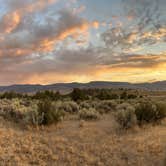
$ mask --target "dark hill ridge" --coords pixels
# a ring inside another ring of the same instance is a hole
[[[151,90],[166,91],[166,81],[162,81],[150,83],[139,83],[133,84],[135,83],[121,82],[115,82],[97,81],[92,81],[94,82],[84,83],[79,83],[75,82],[71,83],[60,83],[48,85],[38,85],[40,84],[34,85],[18,85],[4,86],[0,86],[0,92],[11,91],[13,91],[23,93],[32,93],[37,91],[50,90],[64,92],[68,92],[72,90],[74,88],[113,88],[119,88],[136,89],[140,89]]]

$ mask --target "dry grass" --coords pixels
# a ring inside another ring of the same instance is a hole
[[[101,120],[90,122],[84,122],[84,126],[80,127],[80,121],[72,120],[67,120],[57,125],[59,126],[51,126],[38,129],[30,128],[28,130],[22,129],[12,123],[7,122],[2,119],[0,121],[0,165],[12,165],[16,166],[23,165],[58,166],[62,165],[65,166],[83,166],[87,165],[98,166],[106,166],[115,165],[124,166],[128,165],[143,166],[162,166],[164,163],[166,144],[166,122],[157,126],[153,126],[149,125],[144,128],[139,129],[139,128],[130,130],[124,133],[117,133],[115,123],[111,115],[105,115]]]

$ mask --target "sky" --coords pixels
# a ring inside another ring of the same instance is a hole
[[[49,84],[61,82],[77,82],[102,81],[148,82],[150,82],[166,80],[166,0],[23,0],[0,0],[0,85],[23,84]]]

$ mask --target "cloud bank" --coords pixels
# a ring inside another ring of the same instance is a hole
[[[33,83],[40,83],[44,84],[58,82],[82,81],[84,82],[92,80],[116,80],[140,82],[138,76],[141,76],[146,81],[154,78],[160,80],[165,79],[166,70],[166,50],[151,53],[145,50],[150,50],[152,46],[157,46],[166,42],[166,28],[165,11],[162,6],[166,5],[165,0],[121,0],[121,13],[113,16],[110,16],[111,20],[102,21],[95,19],[90,19],[83,15],[87,7],[84,5],[78,5],[78,1],[73,1],[63,2],[61,9],[55,10],[62,2],[55,0],[43,0],[39,1],[35,0],[9,0],[5,1],[1,0],[3,5],[1,9],[0,26],[0,84]],[[93,37],[94,33],[99,34],[100,38],[98,40],[103,44],[96,46],[92,43],[96,42]],[[65,6],[70,4],[75,6],[69,10]],[[122,69],[125,73],[121,73]]]

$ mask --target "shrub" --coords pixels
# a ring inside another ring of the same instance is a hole
[[[82,90],[77,88],[73,89],[73,90],[70,95],[72,100],[74,101],[78,101],[87,100],[88,98],[87,94]]]
[[[62,102],[64,103],[60,102],[55,105],[61,110],[64,110],[66,112],[73,113],[77,113],[79,111],[79,107],[77,103],[73,101],[65,101],[67,102]]]
[[[31,106],[32,102],[32,101],[28,99],[25,99],[20,101],[20,105],[24,105],[23,106],[27,107]]]
[[[99,114],[94,108],[84,109],[86,108],[82,109],[79,113],[79,118],[85,120],[94,120],[99,119]]]
[[[156,120],[157,112],[156,105],[149,102],[143,102],[139,103],[136,107],[135,114],[136,112],[137,119],[140,125],[146,122],[147,123],[154,122]]]
[[[128,103],[125,102],[125,103],[120,104],[116,106],[116,110],[121,110],[134,109],[132,105]],[[131,107],[132,107],[132,108],[131,109]]]
[[[122,91],[124,92],[120,95],[120,99],[122,99],[126,100],[128,97],[128,95],[126,91]]]
[[[103,100],[105,101],[101,101],[98,103],[97,104],[95,107],[96,109],[97,110],[101,113],[107,113],[112,111],[115,110],[117,103],[113,100]]]
[[[120,97],[116,94],[111,92],[110,90],[106,89],[101,89],[97,94],[95,97],[100,100],[106,100],[117,99]]]
[[[137,119],[134,111],[135,111],[134,107],[133,107],[129,105],[128,106],[128,107],[123,108],[124,106],[124,104],[120,104],[122,105],[122,108],[118,110],[117,111],[115,114],[115,119],[118,123],[119,124],[121,129],[127,129],[131,128],[137,124]]]
[[[43,91],[35,92],[37,93],[33,95],[32,98],[33,99],[46,100],[46,99],[49,100],[57,100],[61,99],[61,94],[58,92],[57,92],[46,90],[47,91]]]
[[[24,104],[24,100],[16,98],[13,99],[6,99],[0,100],[0,116],[2,116],[7,119],[15,122],[21,122],[23,121],[24,123],[24,119],[26,115],[29,110],[35,103],[36,102],[31,102],[30,106],[29,104],[25,106]]]
[[[137,95],[135,94],[128,94],[127,98],[128,96],[128,99],[136,99],[137,97]]]
[[[92,105],[92,103],[85,101],[84,101],[80,103],[80,107],[83,108],[89,109]]]
[[[37,111],[37,115],[40,117],[42,117],[42,122],[39,124],[48,125],[46,124],[58,123],[64,116],[64,112],[62,110],[58,110],[49,100],[44,100],[46,101],[39,102]]]
[[[157,104],[156,102],[157,112],[157,117],[155,117],[159,120],[162,119],[166,117],[166,103],[162,102],[158,102]]]
[[[143,102],[137,105],[136,109],[135,113],[136,111],[137,121],[138,119],[140,125],[144,123],[150,123],[154,122],[153,123],[157,122],[162,119],[166,117],[166,104],[161,102],[154,104],[153,104],[150,102]]]
[[[40,113],[36,110],[31,110],[33,111],[30,111],[25,114],[24,121],[25,122],[28,124],[34,125],[37,126],[42,124],[43,122],[44,117],[44,113],[38,114]]]
[[[99,106],[101,101],[93,100],[89,102],[90,107],[89,108],[91,107],[96,109],[97,111],[98,106]]]
[[[8,107],[5,107],[4,106],[3,111],[1,111],[1,116],[2,116],[7,119],[9,119],[13,121],[18,122],[21,120],[22,120],[23,116],[24,115],[20,112],[16,110],[11,106],[6,106]]]
[[[8,99],[19,98],[23,98],[23,95],[19,93],[13,92],[15,91],[11,91],[9,92],[5,92],[2,94],[0,96],[1,99]]]

